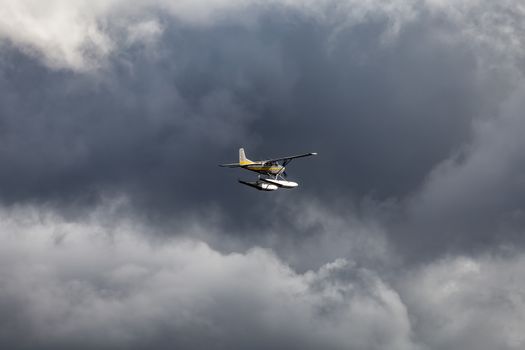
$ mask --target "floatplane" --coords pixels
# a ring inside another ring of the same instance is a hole
[[[298,186],[298,182],[288,181],[286,178],[286,174],[285,170],[287,165],[294,159],[318,155],[314,152],[291,156],[258,161],[254,161],[247,159],[243,148],[239,148],[239,163],[220,164],[221,167],[240,168],[258,173],[258,180],[251,182],[249,181],[237,180],[242,184],[264,191],[274,191],[280,188],[292,189]]]

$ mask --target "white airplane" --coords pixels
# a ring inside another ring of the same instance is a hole
[[[292,161],[293,159],[317,155],[317,153],[309,153],[279,158],[257,161],[252,161],[246,158],[245,153],[243,148],[239,148],[239,163],[222,164],[218,166],[225,167],[236,168],[238,167],[255,172],[259,173],[258,180],[253,182],[238,180],[240,183],[264,191],[274,191],[281,187],[289,189],[297,187],[298,183],[292,181],[288,181],[285,179],[286,175],[285,170],[286,165]],[[268,176],[266,177],[261,177],[261,175]]]

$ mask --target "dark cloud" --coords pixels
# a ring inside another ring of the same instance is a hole
[[[523,241],[520,234],[524,223],[522,214],[524,201],[522,139],[519,135],[525,130],[520,112],[523,104],[523,89],[519,88],[502,104],[498,119],[476,123],[476,140],[467,148],[433,170],[424,186],[409,202],[407,215],[409,224],[403,222],[405,234],[414,238],[407,247],[409,251],[417,246],[420,251],[432,257],[436,253],[448,249],[464,251],[474,251],[500,245],[521,245]],[[431,241],[426,239],[427,235],[434,235]],[[426,232],[423,236],[415,232]]]
[[[86,3],[52,5],[47,18],[12,3],[8,10],[17,13],[0,22],[0,202],[0,346],[26,348],[146,348],[347,348],[368,349],[521,348],[524,341],[519,332],[523,313],[519,268],[523,254],[523,123],[522,42],[518,20],[525,15],[506,1],[495,7],[489,1],[460,5],[431,1],[416,4],[400,1],[389,4],[342,2],[314,4],[293,1],[283,4],[212,3],[208,9],[195,2],[145,4],[137,0],[135,11]],[[240,145],[255,159],[317,150],[320,156],[292,162],[288,174],[302,184],[298,190],[261,193],[239,185],[236,178],[252,178],[253,174],[216,167],[219,163],[236,161]],[[13,18],[25,18],[26,26],[13,33]],[[496,333],[500,322],[508,327]],[[63,35],[56,34],[48,18]]]
[[[295,202],[315,197],[328,207],[335,207],[342,201],[333,199],[346,197],[349,204],[371,197],[380,202],[391,198],[403,200],[418,191],[432,170],[472,141],[472,120],[491,116],[498,98],[497,89],[504,90],[505,84],[480,70],[479,52],[460,41],[451,41],[455,31],[442,22],[448,19],[425,14],[404,26],[397,36],[385,42],[384,34],[389,30],[390,18],[381,15],[345,28],[336,23],[316,21],[296,11],[277,7],[261,10],[256,27],[223,20],[206,29],[162,16],[164,34],[153,47],[131,45],[111,56],[111,61],[95,74],[50,70],[36,59],[10,48],[3,56],[1,124],[3,132],[0,151],[4,166],[0,173],[3,203],[51,202],[70,209],[95,204],[101,196],[129,195],[138,211],[159,220],[218,209],[223,215],[220,223],[228,232],[243,235],[254,226],[268,228],[271,221],[286,228],[289,218],[276,212],[275,197]],[[215,167],[218,163],[236,161],[238,146],[245,146],[250,157],[263,158],[306,151],[319,151],[320,157],[292,162],[289,174],[303,184],[301,191],[261,195],[238,185],[235,178],[253,176]],[[290,234],[302,234],[285,229]]]
[[[66,72],[52,72],[31,59],[13,53],[5,66],[3,89],[13,97],[4,103],[3,174],[6,189],[3,198],[7,201],[26,199],[60,199],[101,190],[132,192],[158,209],[194,206],[222,198],[220,205],[236,203],[228,193],[244,193],[235,186],[228,186],[234,176],[214,167],[218,162],[236,160],[238,146],[245,145],[249,155],[256,158],[312,150],[320,151],[321,158],[295,163],[290,172],[315,188],[316,194],[372,195],[382,198],[403,196],[415,190],[433,167],[448,157],[469,138],[471,120],[483,113],[484,90],[479,87],[474,52],[436,39],[440,30],[419,22],[405,28],[398,39],[389,45],[381,44],[381,38],[387,26],[386,17],[341,31],[333,38],[334,27],[269,9],[255,29],[221,23],[208,30],[168,22],[157,54],[148,56],[133,47],[119,54],[99,79]]]

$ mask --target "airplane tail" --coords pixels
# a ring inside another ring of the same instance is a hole
[[[240,148],[239,151],[239,164],[242,165],[253,163],[252,161],[246,158],[244,148]]]

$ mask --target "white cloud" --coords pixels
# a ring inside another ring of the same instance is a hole
[[[2,0],[0,8],[0,37],[28,53],[38,57],[51,68],[64,68],[80,71],[86,71],[103,65],[108,56],[122,48],[125,43],[136,40],[155,41],[162,32],[159,18],[160,14],[168,15],[185,24],[208,27],[226,21],[237,24],[254,25],[261,13],[272,7],[290,10],[311,18],[315,21],[330,24],[333,28],[333,41],[343,29],[350,28],[357,24],[386,19],[388,26],[385,33],[385,39],[390,40],[395,37],[405,23],[410,22],[417,17],[419,3],[415,1],[397,0],[386,3],[379,0],[358,1],[354,0],[339,1],[327,0],[323,1],[303,0],[270,1],[252,0],[177,1],[159,0],[152,1],[136,0],[132,1],[112,0],[51,0],[44,3],[36,0]],[[469,9],[460,11],[454,7],[454,11],[434,1],[426,4],[440,12],[455,18],[470,15]],[[476,23],[468,22],[476,33],[477,29]]]
[[[148,228],[129,219],[118,219],[119,205],[105,205],[83,220],[68,221],[47,209],[27,206],[0,210],[0,304],[2,308],[0,342],[8,344],[24,335],[27,344],[106,347],[114,346],[139,347],[172,344],[184,349],[214,345],[220,348],[246,348],[255,342],[261,347],[388,349],[522,349],[525,343],[522,331],[525,326],[525,254],[506,257],[481,256],[477,257],[452,256],[418,267],[401,269],[394,267],[381,273],[362,266],[362,261],[339,258],[314,270],[298,273],[267,249],[254,247],[244,252],[225,254],[196,239],[165,239],[144,236]],[[203,226],[193,225],[191,231],[205,230]]]
[[[9,331],[0,335],[3,341],[15,340],[23,333],[30,343],[57,345],[85,343],[92,346],[131,345],[137,342],[173,341],[181,347],[191,348],[214,344],[226,348],[237,346],[246,348],[255,341],[265,346],[277,344],[284,348],[288,344],[303,348],[345,348],[349,346],[362,349],[411,349],[410,328],[405,307],[396,292],[372,271],[357,267],[342,258],[306,274],[297,274],[267,249],[253,248],[243,253],[221,254],[200,241],[188,240],[148,241],[140,234],[145,228],[123,219],[105,224],[107,215],[102,209],[83,222],[68,222],[49,211],[28,207],[2,211],[0,225],[0,305],[10,305],[11,310],[0,319]]]
[[[486,256],[476,258],[454,257],[443,259],[425,267],[400,282],[402,298],[408,305],[413,318],[418,340],[423,340],[430,349],[448,349],[452,348],[471,349],[522,349],[525,345],[525,337],[523,333],[525,326],[525,272],[523,268],[525,261],[525,254],[508,258],[501,258]]]
[[[524,38],[525,30],[524,20],[525,14],[525,7],[522,3],[510,0],[497,1],[485,0],[452,1],[446,0],[426,0],[428,8],[434,15],[440,15],[445,17],[454,25],[457,32],[457,36],[450,36],[452,40],[463,40],[465,44],[473,48],[478,52],[484,53],[476,57],[483,63],[493,67],[501,65],[501,61],[519,65],[525,55],[525,42]]]
[[[87,69],[98,63],[99,59],[109,54],[113,48],[114,43],[104,31],[101,22],[99,22],[100,16],[106,13],[114,1],[69,1],[53,0],[44,2],[31,0],[18,1],[14,0],[3,0],[0,5],[0,36],[28,53],[40,56],[50,67],[57,68],[66,67],[77,70]]]
[[[43,2],[36,0],[1,0],[0,5],[0,37],[26,52],[38,57],[51,68],[59,69],[64,68],[79,71],[89,71],[102,65],[111,54],[117,52],[131,42],[139,40],[149,43],[155,42],[162,32],[159,15],[166,14],[185,24],[208,27],[227,21],[235,24],[254,25],[261,13],[272,7],[291,10],[333,27],[333,34],[327,45],[332,45],[341,32],[358,24],[386,19],[387,26],[383,40],[393,40],[406,23],[410,23],[425,11],[448,20],[456,27],[448,34],[447,40],[462,40],[468,45],[485,52],[481,60],[487,57],[495,65],[501,58],[515,62],[525,54],[523,18],[525,14],[525,7],[510,1],[499,2],[485,1],[445,1],[429,0],[423,3],[415,1],[397,0],[386,3],[379,0],[358,1],[354,0],[326,0],[322,1],[304,0],[269,1],[253,0],[176,1],[160,0],[151,1],[139,0],[130,1],[114,0],[51,0]]]
[[[383,276],[359,262],[341,258],[305,273],[297,273],[269,250],[255,247],[243,252],[227,254],[218,252],[202,241],[191,239],[163,239],[143,236],[148,228],[129,219],[118,219],[119,205],[98,208],[86,220],[68,221],[48,209],[33,207],[0,210],[0,305],[2,309],[0,342],[7,344],[24,336],[27,344],[106,347],[117,346],[134,347],[170,345],[185,348],[214,346],[220,348],[246,348],[255,343],[262,348],[270,346],[285,348],[428,349],[522,349],[525,341],[522,330],[525,326],[524,270],[525,254],[506,257],[448,257],[417,268],[399,269],[394,267]],[[206,229],[195,224],[191,230]]]

